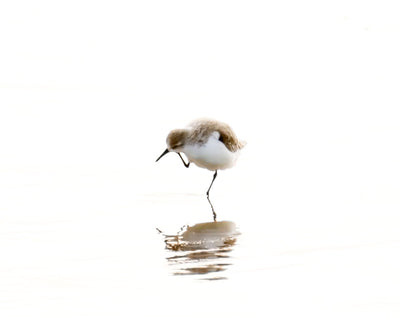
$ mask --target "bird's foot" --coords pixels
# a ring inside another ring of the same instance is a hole
[[[215,223],[217,221],[216,218],[217,220],[217,215],[212,204],[208,195],[207,193],[207,199],[211,207],[213,215],[213,219]]]

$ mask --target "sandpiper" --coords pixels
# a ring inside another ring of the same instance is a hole
[[[156,162],[166,154],[170,152],[176,152],[179,156],[186,168],[188,168],[191,162],[202,168],[215,171],[210,185],[206,193],[208,201],[211,207],[213,213],[214,221],[216,221],[216,214],[209,198],[209,193],[212,186],[217,175],[217,170],[231,168],[235,164],[241,149],[245,146],[244,142],[239,140],[229,125],[219,121],[210,119],[197,119],[192,122],[185,128],[172,130],[168,135],[166,140],[167,148],[158,158]],[[188,162],[186,162],[181,155],[181,152],[186,155]]]

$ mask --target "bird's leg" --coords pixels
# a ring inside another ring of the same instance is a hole
[[[217,175],[217,170],[216,170],[213,176],[212,182],[211,183],[206,193],[208,199],[209,196],[209,193],[211,188],[213,184],[215,179],[216,179]]]
[[[189,168],[190,162],[190,161],[187,163],[186,163],[179,152],[177,152],[177,153],[181,159],[183,163],[186,168]]]
[[[212,182],[211,183],[206,193],[207,197],[207,199],[211,207],[213,214],[214,222],[216,222],[216,218],[217,216],[213,206],[209,198],[209,193],[212,186],[217,176],[217,170],[216,170],[213,176]]]
[[[211,207],[213,214],[213,218],[215,223],[216,221],[217,216],[213,206],[209,198],[209,196],[207,196],[207,199]]]

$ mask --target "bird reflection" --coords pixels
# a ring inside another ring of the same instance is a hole
[[[174,235],[168,235],[160,232],[164,237],[165,246],[168,251],[167,261],[171,267],[173,275],[177,276],[192,275],[202,275],[201,279],[214,280],[226,279],[227,277],[222,274],[232,264],[230,254],[237,240],[239,233],[234,222],[226,221],[218,222],[200,223],[193,226],[184,226],[181,231]]]

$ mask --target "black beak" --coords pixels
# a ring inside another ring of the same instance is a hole
[[[157,158],[156,162],[160,159],[166,154],[170,151],[167,149],[158,157],[158,160]]]

